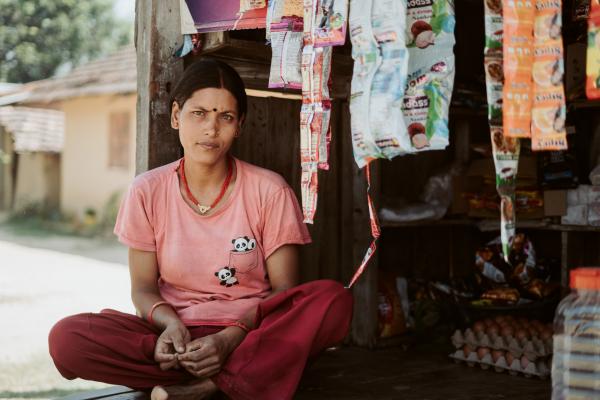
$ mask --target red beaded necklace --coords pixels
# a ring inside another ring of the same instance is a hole
[[[228,172],[219,194],[210,206],[205,206],[201,205],[192,193],[190,189],[185,176],[184,167],[184,162],[185,158],[182,158],[179,168],[179,173],[181,181],[182,181],[188,197],[198,208],[200,214],[205,214],[216,206],[223,197],[228,187],[232,177],[233,171],[232,161],[228,156]]]

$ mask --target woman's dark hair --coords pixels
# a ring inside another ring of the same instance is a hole
[[[193,94],[197,90],[208,88],[220,88],[228,90],[236,99],[239,117],[245,116],[247,109],[247,98],[243,81],[235,69],[224,62],[216,59],[208,58],[203,58],[195,62],[185,69],[181,78],[174,88],[171,97],[171,105],[176,101],[181,109],[184,104]]]

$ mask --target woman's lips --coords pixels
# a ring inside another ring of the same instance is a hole
[[[214,143],[206,142],[198,142],[200,143],[196,143],[196,144],[205,149],[209,150],[213,150],[218,148],[219,147],[218,144]]]

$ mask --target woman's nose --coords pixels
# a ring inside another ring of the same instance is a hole
[[[215,115],[216,116],[211,116],[207,119],[205,127],[205,134],[208,135],[213,136],[217,136],[218,134],[219,128],[217,116]]]

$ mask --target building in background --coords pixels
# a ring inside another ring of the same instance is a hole
[[[136,58],[134,47],[127,47],[105,58],[79,66],[64,76],[24,84],[19,93],[0,97],[0,106],[8,103],[31,108],[56,110],[64,113],[64,138],[61,151],[60,164],[59,203],[61,212],[80,218],[92,214],[102,218],[109,208],[113,208],[135,175]],[[41,174],[36,179],[47,179]]]
[[[9,211],[18,212],[29,209],[44,210],[52,210],[59,208],[60,188],[60,154],[63,148],[64,134],[64,116],[63,112],[55,110],[16,106],[5,106],[0,108],[0,211]]]

